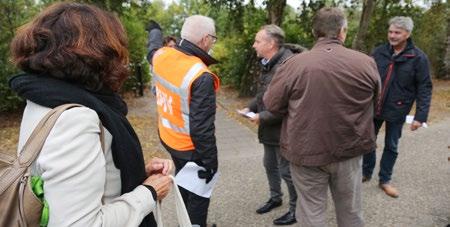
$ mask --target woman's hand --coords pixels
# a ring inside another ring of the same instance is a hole
[[[153,174],[144,181],[143,184],[152,186],[155,190],[157,195],[157,200],[159,201],[166,197],[170,190],[172,184],[172,180],[170,176],[161,174]]]
[[[173,167],[173,163],[171,160],[154,157],[147,163],[145,167],[146,171],[147,177],[153,174],[158,174],[167,175],[172,172]]]

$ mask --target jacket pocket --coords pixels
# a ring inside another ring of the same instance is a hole
[[[404,116],[408,114],[410,112],[414,99],[406,96],[404,97],[393,97],[390,101],[389,109],[390,111],[388,112],[394,112],[394,115],[400,116]]]
[[[415,81],[414,74],[415,74],[414,69],[412,66],[408,65],[403,65],[398,68],[397,75],[399,83],[403,88],[409,88],[412,86],[414,86],[414,79]]]

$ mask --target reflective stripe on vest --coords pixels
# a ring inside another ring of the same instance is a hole
[[[181,87],[177,87],[166,80],[154,72],[153,74],[155,79],[155,82],[160,84],[164,87],[168,89],[173,93],[179,95],[181,103],[181,110],[184,123],[184,127],[179,127],[171,123],[167,118],[161,117],[161,122],[164,126],[173,130],[177,132],[186,134],[190,134],[189,119],[189,105],[188,101],[190,97],[189,96],[189,90],[191,81],[200,71],[205,69],[203,64],[197,63],[191,67],[184,77]],[[157,97],[162,95],[157,86],[156,89]],[[171,108],[170,105],[165,105],[165,108]],[[167,111],[172,111],[171,109]]]
[[[216,91],[219,86],[219,80],[217,76],[211,73],[204,63],[198,57],[187,55],[173,48],[169,48],[165,47],[158,50],[153,57],[153,73],[156,91],[159,124],[158,124],[160,136],[164,143],[173,149],[180,151],[191,151],[195,149],[190,135],[189,116],[189,108],[191,87],[193,82],[206,71],[213,76],[215,89]]]

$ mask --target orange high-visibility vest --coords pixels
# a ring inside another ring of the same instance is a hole
[[[195,149],[194,145],[190,136],[189,115],[189,107],[191,95],[191,85],[201,75],[206,72],[210,73],[213,77],[214,81],[214,88],[216,92],[219,87],[219,78],[209,70],[205,64],[197,57],[188,55],[174,48],[165,47],[158,50],[153,57],[153,73],[156,91],[158,118],[158,125],[160,137],[164,143],[173,149],[179,151],[191,151]]]

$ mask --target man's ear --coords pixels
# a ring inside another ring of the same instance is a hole
[[[276,48],[277,46],[277,44],[275,40],[273,39],[272,38],[270,42],[271,48]]]
[[[207,37],[205,36],[204,35],[200,41],[199,40],[198,47],[202,48],[200,49],[205,49],[206,44],[205,44],[207,40],[206,41]]]
[[[338,35],[338,39],[342,41],[343,42],[345,42],[347,33],[347,27],[342,27],[340,30],[339,34]]]

